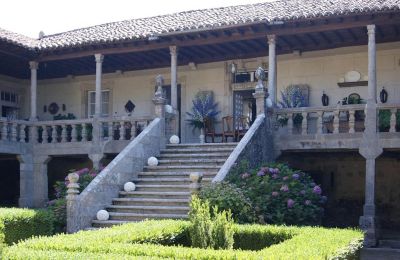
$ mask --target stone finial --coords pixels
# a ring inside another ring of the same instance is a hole
[[[201,185],[201,181],[203,177],[203,173],[197,172],[193,173],[191,173],[190,176],[191,183],[189,187],[190,190],[192,194],[196,194],[200,191]]]
[[[258,82],[255,89],[259,91],[262,90],[264,90],[263,81],[265,80],[266,74],[265,76],[265,71],[262,67],[258,67],[258,68],[255,73],[255,76],[258,81]]]
[[[157,89],[155,93],[155,98],[162,98],[163,96],[162,86],[164,85],[164,79],[162,75],[158,75],[157,77],[156,75],[156,85]]]
[[[67,200],[74,200],[79,193],[79,187],[80,187],[78,182],[79,178],[79,176],[75,171],[74,173],[70,173],[68,176],[69,183],[67,186],[67,193],[68,195],[66,196]]]

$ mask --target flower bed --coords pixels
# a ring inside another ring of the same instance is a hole
[[[188,234],[189,222],[183,221],[163,220],[161,221],[148,221],[127,224],[110,228],[91,231],[84,231],[68,235],[62,234],[51,237],[43,237],[31,239],[5,249],[2,254],[3,259],[123,259],[165,258],[186,259],[329,259],[335,257],[335,259],[357,259],[357,253],[361,246],[362,232],[348,229],[332,229],[309,227],[300,227],[248,225],[235,225],[234,250],[223,250],[188,248],[189,242]]]

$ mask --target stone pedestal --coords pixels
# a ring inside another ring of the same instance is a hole
[[[102,153],[92,153],[94,154],[89,154],[88,156],[91,161],[92,161],[92,165],[94,169],[98,170],[100,169],[102,165],[101,166],[101,161],[104,157],[104,154]]]

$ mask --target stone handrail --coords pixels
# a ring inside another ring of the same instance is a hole
[[[72,233],[90,226],[92,221],[95,217],[98,210],[102,209],[111,204],[113,198],[118,197],[119,192],[125,183],[132,180],[143,168],[148,158],[152,156],[157,156],[162,148],[165,146],[164,137],[164,120],[156,118],[132,141],[118,155],[107,167],[103,169],[99,175],[89,184],[83,192],[75,197],[73,203],[68,203],[67,214],[68,232]]]
[[[250,163],[250,167],[256,166],[261,163],[273,160],[273,153],[272,134],[270,126],[270,118],[266,118],[264,114],[262,114],[257,116],[257,118],[225,162],[212,181],[213,182],[219,182],[223,181],[228,174],[233,168],[236,164],[242,160],[246,160]]]

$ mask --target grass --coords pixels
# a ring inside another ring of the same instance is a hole
[[[189,222],[183,221],[163,220],[161,221],[149,221],[127,224],[110,228],[91,231],[84,231],[69,235],[65,234],[56,235],[51,237],[36,237],[4,249],[2,259],[116,259],[160,259],[164,258],[185,259],[357,259],[357,254],[360,249],[363,235],[361,231],[350,229],[330,229],[318,227],[302,227],[262,225],[235,225],[235,245],[233,250],[220,250],[193,248],[188,248],[189,243],[188,232]]]

